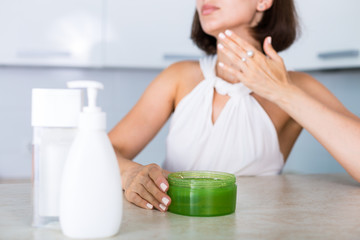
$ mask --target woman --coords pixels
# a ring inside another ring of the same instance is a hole
[[[238,175],[265,175],[278,174],[282,167],[303,127],[309,131],[356,180],[360,181],[360,151],[357,146],[360,141],[360,119],[351,113],[322,85],[307,74],[287,71],[281,58],[277,52],[285,49],[291,45],[296,35],[296,15],[292,0],[197,0],[197,11],[194,18],[192,33],[192,40],[209,55],[198,62],[188,61],[176,63],[164,70],[149,86],[139,101],[128,114],[109,134],[119,161],[126,198],[131,202],[142,208],[166,211],[172,200],[166,194],[168,183],[166,179],[168,171],[192,170],[214,170],[232,172]],[[173,113],[167,140],[167,155],[163,169],[154,164],[144,166],[131,161],[156,134]]]

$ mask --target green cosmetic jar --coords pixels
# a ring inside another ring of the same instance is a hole
[[[169,189],[167,193],[171,199],[171,203],[168,210],[173,213],[190,216],[219,216],[234,213],[236,206],[236,197],[237,187],[235,183],[236,179],[234,175],[229,173],[210,171],[185,171],[181,172],[176,172],[168,175]]]

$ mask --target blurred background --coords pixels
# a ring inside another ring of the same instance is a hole
[[[64,0],[60,1],[36,0],[0,0],[0,148],[0,179],[27,179],[31,177],[32,153],[31,102],[31,88],[66,88],[66,81],[88,79],[102,82],[106,87],[99,95],[99,104],[107,114],[108,131],[128,112],[137,101],[149,83],[166,67],[175,61],[200,58],[203,54],[192,43],[189,37],[192,19],[195,9],[195,0],[154,0],[150,1],[140,0],[129,1],[119,0]],[[305,71],[313,76],[331,90],[350,111],[360,116],[360,31],[356,24],[360,22],[358,11],[360,2],[356,0],[333,1],[317,0],[296,0],[302,33],[296,43],[288,50],[281,53],[289,70]],[[308,132],[304,129],[295,145],[284,169],[284,173],[325,173],[344,172],[344,170]],[[134,160],[142,164],[157,163],[161,165],[165,157],[165,143],[168,127],[167,123],[150,144]]]

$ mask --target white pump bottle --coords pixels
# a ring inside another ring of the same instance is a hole
[[[64,169],[60,195],[60,222],[63,233],[67,236],[73,238],[101,238],[113,236],[119,231],[122,217],[122,189],[120,173],[114,150],[106,133],[106,116],[96,104],[97,90],[104,88],[101,83],[93,81],[73,81],[68,83],[68,88],[87,88],[88,100],[88,107],[84,107],[83,111],[79,116],[78,132],[70,149],[69,154]]]

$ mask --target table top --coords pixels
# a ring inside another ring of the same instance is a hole
[[[156,210],[147,210],[139,208],[125,200],[122,224],[119,233],[111,239],[207,239],[326,239],[358,239],[360,235],[360,184],[345,174],[321,174],[317,175],[287,175],[256,177],[237,177],[237,184],[238,188],[236,212],[227,216],[211,217],[192,217],[177,215],[169,212],[163,213]],[[38,240],[47,239],[67,239],[60,230],[31,228],[31,183],[13,183],[11,184],[0,184],[0,239],[10,240],[15,239],[34,239]]]

